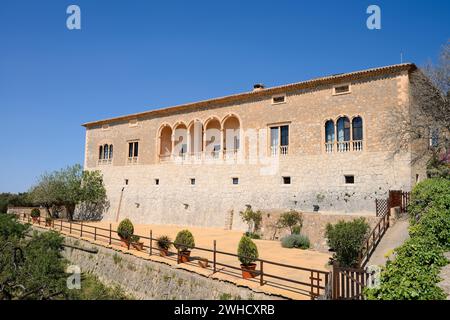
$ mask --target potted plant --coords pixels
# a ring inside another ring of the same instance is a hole
[[[189,262],[190,255],[191,251],[188,249],[191,249],[195,247],[194,237],[193,237],[192,233],[188,230],[181,230],[177,235],[175,240],[174,245],[179,251],[178,262],[183,263]]]
[[[159,237],[158,237],[156,241],[157,241],[157,246],[160,252],[160,256],[164,257],[168,255],[170,247],[172,246],[171,240],[168,236],[164,235]]]
[[[254,263],[258,258],[258,252],[256,244],[247,236],[243,236],[240,241],[238,247],[238,252],[239,260],[241,263],[242,275],[244,279],[254,278],[257,274],[256,269],[256,264]]]
[[[50,227],[52,226],[53,218],[51,217],[46,217],[45,220],[45,225],[46,227]]]
[[[33,210],[32,208],[31,214],[30,214],[32,218],[33,223],[34,223],[38,222],[40,215],[40,210],[38,208],[34,208]]]
[[[131,244],[136,250],[141,251],[144,249],[144,243],[140,241],[140,237],[136,235],[132,235],[130,239]]]
[[[131,238],[133,236],[134,232],[134,227],[132,223],[129,219],[124,219],[119,224],[117,232],[121,241],[122,246],[126,247],[129,249]]]

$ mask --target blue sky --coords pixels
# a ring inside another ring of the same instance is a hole
[[[441,45],[450,39],[450,1],[258,1],[230,0],[181,1],[45,0],[39,1],[1,0],[0,5],[0,97],[1,123],[0,192],[27,191],[41,173],[77,163],[83,163],[85,131],[80,125],[84,122],[250,90],[254,83],[260,82],[270,86],[294,82],[325,75],[399,63],[401,51],[406,61],[422,65],[429,60],[435,60]],[[69,31],[66,27],[66,9],[72,3],[81,7],[82,30]],[[366,9],[371,3],[381,6],[382,30],[366,29]]]

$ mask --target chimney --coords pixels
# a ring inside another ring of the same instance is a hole
[[[253,92],[255,92],[263,90],[265,88],[264,84],[258,83],[259,84],[255,84],[253,87]]]

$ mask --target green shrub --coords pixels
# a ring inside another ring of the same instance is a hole
[[[292,234],[300,234],[302,229],[302,226],[298,225],[294,226],[292,228]]]
[[[395,258],[393,261],[388,261],[385,268],[382,272],[379,287],[367,289],[365,293],[368,299],[387,300],[431,300],[444,299],[446,295],[443,293],[442,289],[435,285],[439,280],[438,276],[440,268],[448,263],[447,259],[443,255],[443,250],[433,238],[423,237],[416,237],[408,240],[401,246],[394,250]]]
[[[130,241],[133,243],[138,243],[140,241],[140,237],[137,235],[133,235],[130,237]]]
[[[359,218],[348,222],[341,220],[336,225],[328,224],[327,223],[325,236],[326,236],[328,245],[335,251],[334,258],[339,264],[340,266],[347,267],[351,267],[358,263],[358,255],[365,239],[367,236],[370,228],[364,218]]]
[[[428,237],[432,238],[437,241],[439,245],[446,249],[450,249],[450,210],[445,210],[439,209],[432,207],[425,212],[422,216],[418,223],[410,227],[409,233],[411,237]]]
[[[418,223],[421,217],[428,209],[432,207],[443,210],[450,210],[450,180],[442,178],[435,178],[431,179],[428,179],[421,182],[415,186],[411,194],[411,199],[408,207],[408,211],[410,215],[412,224]]]
[[[282,238],[281,241],[282,247],[287,248],[295,248],[306,249],[310,248],[310,241],[308,237],[304,235],[298,234],[292,234]]]
[[[31,217],[35,218],[40,217],[40,210],[37,208],[33,208],[31,211]]]
[[[261,237],[258,233],[246,232],[245,235],[246,236],[252,239],[261,239]]]
[[[174,246],[181,251],[187,251],[192,248],[195,247],[195,243],[194,238],[192,234],[189,230],[183,230],[178,233],[174,242]]]
[[[248,224],[249,230],[249,232],[254,233],[254,234],[258,232],[260,228],[262,220],[262,212],[258,210],[259,211],[253,211],[251,206],[247,204],[246,208],[247,207],[245,211],[240,211],[240,215],[243,221]]]
[[[291,234],[295,234],[293,228],[296,227],[296,232],[300,233],[303,223],[303,219],[302,214],[296,211],[292,210],[288,212],[282,213],[279,219],[277,224],[281,227],[284,228],[289,228]]]
[[[164,235],[159,237],[158,237],[156,241],[157,241],[157,245],[159,249],[164,250],[169,250],[172,245],[171,243],[171,239],[168,236]]]
[[[249,237],[243,236],[239,242],[237,255],[239,256],[239,261],[244,265],[249,265],[256,261],[258,258],[258,252],[256,244],[252,241]]]
[[[118,235],[122,238],[128,240],[130,240],[134,233],[134,227],[132,223],[129,219],[125,219],[121,221],[118,228]]]

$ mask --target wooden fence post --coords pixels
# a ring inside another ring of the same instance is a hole
[[[62,233],[63,227],[63,222],[61,218],[60,223],[60,230]]]
[[[214,249],[213,254],[213,272],[216,273],[216,240],[214,240],[213,245],[213,251]]]
[[[94,241],[96,241],[97,231],[97,227],[94,227]]]
[[[152,241],[153,243],[152,234],[152,230],[150,230],[150,241],[149,254],[151,257],[152,253]]]
[[[264,284],[263,276],[264,276],[263,266],[263,262],[261,259],[260,264],[260,286],[263,286]]]
[[[80,238],[82,238],[83,232],[83,221],[81,221],[80,234]]]
[[[71,234],[72,228],[72,223],[70,220],[69,225],[69,234]]]
[[[109,245],[113,244],[112,243],[112,225],[110,222],[109,235]]]

